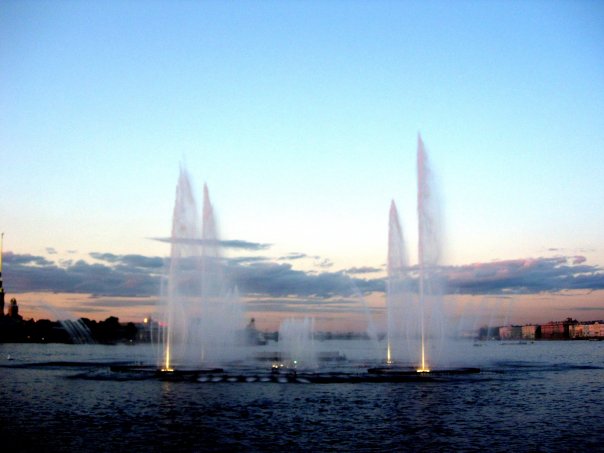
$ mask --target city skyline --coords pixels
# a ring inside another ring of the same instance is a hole
[[[541,322],[571,317],[584,320],[604,318],[604,215],[601,211],[604,137],[604,7],[597,2],[505,3],[457,2],[201,3],[133,2],[80,3],[8,2],[0,6],[0,134],[2,170],[0,209],[0,231],[4,231],[4,286],[9,297],[17,297],[22,311],[103,319],[113,313],[126,320],[138,320],[152,314],[169,245],[174,193],[180,164],[190,171],[198,201],[205,181],[215,206],[225,253],[252,316],[270,326],[286,316],[315,316],[324,326],[363,329],[364,309],[356,294],[361,292],[378,320],[382,314],[389,206],[392,199],[398,204],[410,265],[416,265],[417,225],[415,155],[417,135],[421,133],[435,168],[444,224],[442,265],[449,281],[445,300],[459,316]]]

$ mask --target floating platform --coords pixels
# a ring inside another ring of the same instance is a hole
[[[124,373],[145,374],[149,377],[169,381],[189,381],[203,383],[278,383],[319,384],[342,383],[387,383],[433,381],[441,381],[454,376],[475,374],[480,373],[480,368],[463,368],[436,370],[428,372],[419,372],[413,369],[371,368],[367,370],[333,371],[303,371],[291,369],[275,369],[271,371],[257,370],[240,370],[226,371],[221,368],[215,368],[192,370],[176,370],[166,371],[143,367],[113,366],[110,371]]]
[[[75,379],[106,380],[152,380],[206,383],[267,383],[324,384],[347,383],[392,383],[415,382],[439,382],[459,379],[466,375],[475,375],[482,371],[478,368],[460,368],[438,369],[427,372],[420,372],[411,367],[389,366],[366,368],[351,366],[343,366],[313,370],[282,367],[268,369],[257,367],[235,367],[228,369],[217,367],[194,369],[161,370],[155,365],[136,364],[119,362],[82,362],[57,361],[36,363],[3,365],[12,368],[46,368],[53,369],[64,368],[83,369],[87,371],[68,377]]]
[[[254,358],[259,361],[282,362],[292,361],[292,358],[289,354],[278,351],[263,351],[255,354]],[[320,362],[341,362],[347,360],[345,355],[338,351],[323,351],[316,354],[316,360]]]
[[[368,368],[368,373],[372,374],[392,376],[401,376],[417,374],[423,375],[436,376],[458,375],[467,374],[475,374],[480,373],[480,369],[470,367],[446,369],[438,369],[427,371],[422,371],[411,368],[403,368],[405,369],[386,367]]]

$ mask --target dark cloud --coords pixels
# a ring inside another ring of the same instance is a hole
[[[333,262],[330,260],[326,258],[322,259],[318,257],[317,258],[314,263],[315,266],[321,268],[325,269],[329,268],[333,266]]]
[[[342,272],[326,272],[313,274],[293,269],[290,264],[265,262],[247,266],[240,266],[232,265],[229,270],[234,280],[239,286],[243,293],[255,295],[267,295],[275,297],[298,296],[331,297],[337,295],[349,295],[354,293],[357,286],[363,292],[384,290],[384,284],[382,280],[370,280],[354,279]]]
[[[277,258],[278,261],[282,261],[297,260],[307,258],[319,258],[317,257],[309,257],[307,254],[294,252],[281,257]]]
[[[358,300],[337,298],[338,299],[310,298],[299,299],[293,298],[272,298],[270,299],[258,299],[246,302],[246,306],[250,311],[259,312],[281,312],[304,313],[312,312],[315,313],[344,313],[363,312],[365,311]]]
[[[47,247],[46,249],[46,253],[50,255],[58,254],[57,253],[57,252],[55,248],[51,247]]]
[[[269,258],[261,256],[244,256],[242,257],[238,257],[228,258],[227,260],[232,263],[237,264],[243,264],[243,265],[252,263],[263,262],[269,261]]]
[[[81,260],[59,264],[49,261],[43,257],[28,255],[19,255],[6,253],[5,258],[6,265],[3,273],[6,290],[12,292],[27,292],[31,291],[50,292],[87,293],[95,295],[120,296],[138,296],[157,295],[159,291],[159,278],[161,269],[158,265],[159,258],[153,259],[148,257],[133,255],[127,255],[115,258],[111,257],[110,264],[102,263],[96,263],[92,264]],[[145,264],[143,267],[132,264],[134,263]],[[107,261],[107,254],[98,254],[105,256]]]
[[[347,269],[344,272],[348,274],[363,274],[380,272],[383,270],[380,268],[372,267],[368,267],[366,266],[364,267],[355,267]]]
[[[119,308],[125,308],[137,306],[138,307],[154,307],[157,303],[157,299],[143,298],[117,298],[113,299],[105,298],[95,298],[88,301],[84,302],[85,305],[92,305],[96,307]]]
[[[264,250],[270,248],[273,244],[251,242],[240,240],[209,240],[186,238],[150,238],[153,240],[169,243],[181,243],[195,245],[215,245],[226,248],[249,250]]]
[[[3,255],[3,262],[8,265],[17,265],[44,266],[48,266],[53,265],[53,262],[41,256],[37,256],[29,254],[15,254],[11,252],[5,252]]]
[[[85,293],[95,296],[114,297],[159,296],[161,277],[168,264],[167,259],[140,255],[119,255],[108,253],[90,253],[93,263],[82,260],[53,262],[42,256],[7,252],[4,256],[4,286],[8,292],[52,292]],[[557,257],[498,261],[458,266],[445,266],[437,268],[434,272],[443,292],[453,294],[491,294],[495,295],[530,294],[568,290],[580,290],[591,291],[604,289],[604,271],[598,266],[588,264],[582,256]],[[263,298],[301,298],[321,300],[385,291],[385,278],[364,279],[356,276],[380,271],[380,268],[363,267],[334,272],[324,270],[317,272],[296,270],[288,263],[273,261],[261,256],[250,256],[221,260],[233,284],[238,286],[241,294]],[[417,267],[409,269],[409,287],[413,292],[417,286]]]
[[[547,292],[554,292],[564,290],[595,290],[604,289],[604,271],[598,266],[584,264],[585,260],[580,257],[560,257],[498,261],[487,263],[476,263],[471,265],[446,267],[441,270],[443,279],[446,280],[448,292],[466,294],[485,294],[512,293],[521,294]]]
[[[150,257],[139,255],[130,254],[126,255],[116,255],[109,253],[98,253],[94,252],[89,255],[97,260],[121,265],[132,268],[155,269],[161,269],[166,264],[164,259],[157,257]]]
[[[94,252],[89,255],[97,262],[91,263],[81,260],[64,262],[57,264],[39,256],[7,254],[5,275],[6,289],[12,292],[47,291],[52,292],[72,292],[87,293],[96,296],[155,296],[159,294],[161,276],[167,262],[162,258],[137,255],[120,255]],[[342,272],[332,272],[310,273],[293,269],[290,264],[271,262],[262,257],[231,258],[224,261],[233,284],[237,285],[242,293],[259,296],[276,297],[292,296],[325,298],[353,294],[359,291],[363,292],[384,291],[384,283],[382,279],[368,280],[354,278]]]
[[[106,310],[102,308],[77,306],[72,308],[75,311],[82,313],[96,314],[97,313],[104,313]]]
[[[586,261],[586,258],[583,256],[578,255],[573,258],[573,265],[580,264]]]
[[[259,243],[251,242],[240,240],[223,240],[219,242],[222,247],[249,250],[264,250],[270,248],[273,244],[263,243]]]

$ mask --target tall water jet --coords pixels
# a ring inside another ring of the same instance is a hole
[[[411,327],[404,325],[405,313],[405,299],[408,294],[406,290],[406,276],[407,262],[402,232],[397,209],[394,200],[390,204],[389,219],[388,246],[387,273],[387,286],[386,290],[387,304],[387,355],[386,360],[388,364],[393,364],[395,352],[400,360],[400,348],[396,351],[393,350],[395,342],[400,346],[400,340],[404,331],[405,327]]]
[[[238,344],[243,326],[243,312],[236,290],[229,287],[224,271],[225,265],[221,255],[216,223],[208,189],[204,186],[203,218],[200,226],[197,206],[187,171],[181,169],[177,186],[172,228],[170,261],[163,293],[165,329],[162,370],[171,371],[175,363],[180,366],[193,367],[208,363],[221,363],[238,357]]]
[[[438,220],[438,205],[432,185],[432,175],[424,145],[420,135],[418,137],[417,160],[417,202],[418,224],[418,295],[421,349],[420,354],[420,363],[419,372],[425,372],[429,371],[426,354],[429,339],[434,340],[443,333],[439,331],[440,315],[437,286],[437,266],[440,256],[440,234]]]

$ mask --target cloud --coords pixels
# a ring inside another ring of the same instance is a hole
[[[5,252],[3,255],[3,262],[8,265],[12,265],[49,266],[54,263],[44,257],[27,254],[15,254],[11,252]]]
[[[226,248],[249,250],[264,250],[270,248],[273,244],[251,242],[242,240],[208,240],[188,238],[150,238],[150,239],[162,242],[171,243],[181,243],[195,245],[215,245]]]
[[[586,261],[587,259],[583,256],[582,256],[576,255],[573,260],[573,264],[580,264]]]
[[[154,269],[160,269],[164,267],[166,263],[164,259],[157,257],[146,257],[148,256],[130,254],[126,255],[116,255],[109,253],[101,253],[93,252],[88,255],[97,260],[121,265],[133,268]]]
[[[329,268],[333,266],[333,262],[330,260],[326,258],[322,259],[319,258],[321,257],[317,257],[316,261],[315,259],[314,265],[315,267],[324,268],[324,269]]]
[[[364,274],[380,272],[383,270],[381,268],[371,267],[366,266],[364,267],[354,267],[344,270],[345,273],[350,274]]]
[[[95,254],[95,256],[104,258],[105,263],[89,263],[82,260],[65,262],[61,264],[54,263],[43,257],[30,255],[21,255],[6,253],[5,258],[6,266],[3,270],[6,290],[12,292],[27,292],[32,291],[49,292],[88,293],[93,295],[122,296],[143,296],[159,294],[159,283],[163,260],[159,258],[153,258],[136,255],[127,255],[121,256],[106,254]]]
[[[246,265],[247,264],[259,262],[264,262],[269,261],[269,258],[262,256],[241,256],[243,257],[239,257],[227,258],[226,260],[232,263],[241,264]]]
[[[155,307],[157,304],[157,299],[145,298],[109,298],[103,297],[101,298],[95,298],[84,302],[85,305],[91,305],[97,307],[116,308],[141,307]]]
[[[478,263],[461,266],[451,266],[442,269],[442,277],[446,282],[448,292],[466,294],[503,294],[507,293],[522,294],[582,289],[591,290],[604,289],[604,271],[598,266],[584,264],[586,260],[582,257],[569,257],[560,256],[556,257],[523,259]]]
[[[282,261],[297,260],[307,258],[319,258],[317,257],[309,257],[307,254],[294,252],[281,257],[277,258],[278,261]]]
[[[313,312],[328,313],[351,313],[355,312],[364,313],[365,311],[359,300],[339,298],[332,299],[316,298],[306,298],[302,299],[296,298],[272,298],[270,299],[256,299],[246,302],[246,306],[250,311],[259,312],[280,312],[303,313]]]
[[[57,252],[55,248],[51,247],[47,247],[46,250],[47,254],[52,255],[57,254]]]
[[[315,274],[293,269],[290,264],[266,262],[246,266],[231,265],[229,269],[234,281],[238,284],[243,293],[254,295],[262,295],[275,297],[298,296],[331,297],[337,295],[349,295],[355,293],[355,286],[364,292],[385,290],[383,280],[371,280],[355,279],[342,272],[326,272]]]
[[[4,256],[4,285],[7,292],[43,292],[86,293],[95,296],[112,297],[159,296],[160,281],[170,259],[132,254],[124,255],[95,252],[90,254],[90,262],[82,260],[52,262],[47,257],[7,252]],[[496,295],[529,294],[575,290],[591,291],[604,289],[604,272],[598,265],[589,265],[583,256],[559,256],[555,257],[510,260],[454,266],[441,266],[435,270],[436,279],[441,285],[443,292],[451,294],[473,294]],[[318,272],[295,270],[291,264],[258,256],[249,256],[221,260],[232,284],[238,286],[241,294],[259,298],[302,298],[319,300],[385,291],[385,278],[360,278],[361,275],[380,271],[380,268],[366,267],[353,268],[342,271],[329,271],[327,267]],[[410,290],[417,290],[417,267],[409,268]],[[332,266],[331,261],[324,261],[325,266]]]
[[[160,280],[168,261],[162,258],[137,255],[120,255],[94,252],[89,255],[95,262],[91,263],[81,260],[56,263],[39,256],[7,254],[5,280],[7,291],[16,292],[40,291],[45,292],[88,293],[94,296],[158,296],[160,289]],[[384,284],[382,280],[367,280],[354,278],[342,272],[331,272],[311,273],[293,269],[290,264],[271,262],[262,257],[244,257],[225,260],[224,264],[233,284],[238,286],[242,293],[259,296],[274,297],[294,296],[323,298],[354,294],[357,289],[363,292],[384,291]]]

